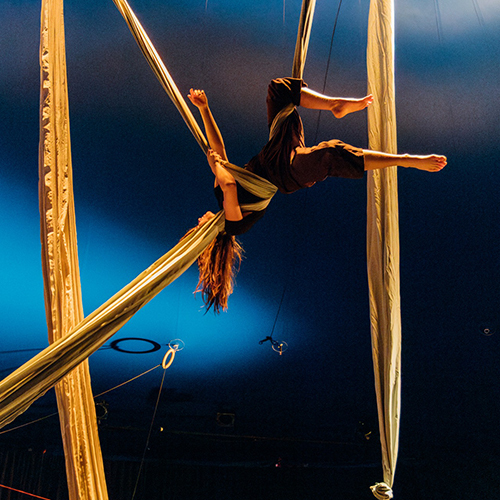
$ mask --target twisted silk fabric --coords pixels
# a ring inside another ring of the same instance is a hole
[[[292,77],[302,79],[305,65],[308,47],[314,14],[316,0],[303,0],[299,22],[297,38],[292,69]],[[295,105],[290,103],[281,110],[275,117],[270,127],[269,140],[271,140],[281,127],[286,118],[294,111]]]
[[[367,248],[372,344],[373,358],[381,443],[384,482],[371,487],[374,494],[380,500],[393,498],[392,489],[396,465],[399,439],[401,340],[398,209],[397,188],[397,171],[396,167],[368,172]],[[371,0],[368,31],[367,63],[368,73],[368,91],[374,95],[374,101],[368,110],[369,149],[392,153],[397,153],[394,70],[394,37],[393,0]]]
[[[41,224],[42,262],[49,343],[64,338],[70,330],[83,320],[83,311],[77,250],[77,242],[72,180],[68,94],[67,89],[63,5],[63,0],[42,0],[41,16],[40,64],[41,68],[40,112],[39,193]],[[55,386],[66,465],[69,498],[73,500],[84,499],[106,500],[108,498],[88,364],[85,360]]]
[[[302,78],[305,65],[314,14],[316,2],[316,0],[303,0],[301,9],[295,50],[292,71],[292,78]]]

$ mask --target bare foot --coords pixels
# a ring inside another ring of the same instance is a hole
[[[402,167],[407,167],[414,168],[431,172],[436,172],[441,170],[445,167],[447,163],[447,159],[445,156],[435,155],[422,156],[408,155],[404,155],[404,160],[400,163]]]
[[[336,118],[341,118],[350,113],[362,110],[369,106],[373,101],[373,97],[371,94],[359,99],[348,99],[338,98],[334,100],[332,108],[332,112]]]

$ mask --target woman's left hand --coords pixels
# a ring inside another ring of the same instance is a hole
[[[202,90],[196,89],[192,89],[191,87],[190,92],[187,97],[188,97],[192,104],[199,108],[203,108],[208,106],[208,100],[206,95],[204,91]]]

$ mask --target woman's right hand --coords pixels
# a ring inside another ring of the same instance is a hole
[[[213,212],[209,211],[202,216],[203,217],[198,218],[198,227],[204,224],[213,218],[215,215]]]
[[[208,106],[208,100],[204,90],[195,89],[191,88],[190,93],[187,97],[188,97],[192,104],[199,108],[203,108]]]

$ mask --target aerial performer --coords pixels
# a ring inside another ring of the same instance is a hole
[[[446,166],[446,156],[434,155],[421,156],[405,154],[389,154],[355,147],[338,140],[329,140],[312,147],[305,147],[302,121],[295,106],[331,111],[336,118],[365,109],[372,103],[373,97],[369,95],[359,99],[330,97],[309,89],[303,80],[294,78],[280,78],[272,81],[268,87],[267,102],[268,125],[270,129],[270,139],[260,152],[245,165],[245,169],[271,182],[283,193],[289,194],[303,188],[307,188],[330,177],[337,177],[358,179],[363,177],[365,171],[381,169],[393,166],[413,168],[436,173]],[[245,190],[223,166],[228,160],[223,138],[210,109],[207,96],[203,90],[191,89],[188,98],[200,111],[210,148],[207,155],[208,163],[215,177],[214,190],[219,206],[225,213],[225,228],[199,258],[198,263],[200,274],[197,291],[201,292],[207,310],[213,307],[215,312],[226,309],[228,296],[232,293],[234,276],[240,262],[242,249],[235,236],[247,232],[264,214],[266,209],[253,211],[242,210],[240,206],[258,202],[259,198]],[[199,221],[199,225],[206,223],[215,215],[208,211]]]

